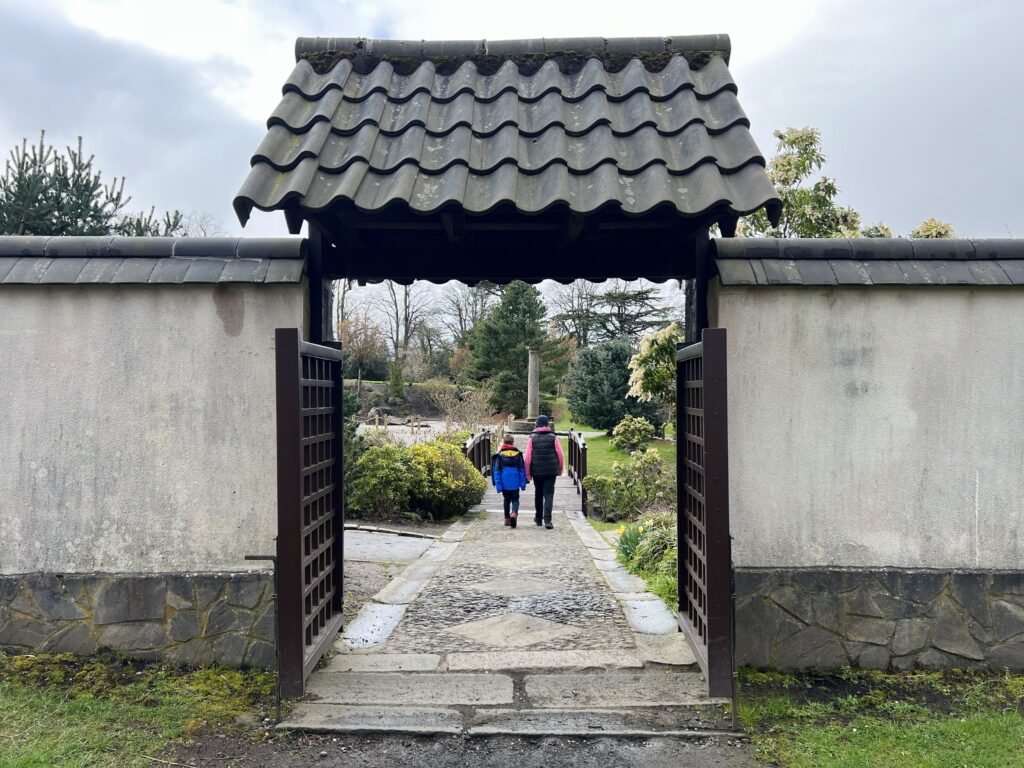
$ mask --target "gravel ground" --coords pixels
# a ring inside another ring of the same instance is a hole
[[[295,766],[323,766],[327,768],[395,768],[401,766],[429,766],[433,768],[634,768],[754,768],[753,750],[746,741],[716,738],[699,741],[685,741],[676,739],[544,738],[483,737],[335,736],[308,734],[294,734],[275,738],[273,743],[257,743],[250,736],[230,737],[218,736],[206,737],[191,748],[179,752],[172,760],[187,766],[214,765],[223,766],[280,768]]]

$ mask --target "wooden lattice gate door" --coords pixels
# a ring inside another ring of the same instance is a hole
[[[277,563],[279,584],[277,605],[279,686],[282,696],[302,696],[306,678],[336,637],[342,626],[344,517],[342,459],[342,351],[301,341],[298,329],[284,328],[276,330],[278,511]]]
[[[679,625],[687,635],[708,681],[710,696],[733,696],[734,648],[729,517],[726,351],[726,330],[719,328],[704,329],[701,342],[679,346],[677,353],[677,464],[678,505],[677,509]]]

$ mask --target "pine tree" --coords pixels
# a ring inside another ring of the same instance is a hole
[[[101,172],[93,170],[94,157],[85,155],[80,137],[76,148],[67,147],[63,154],[45,143],[45,132],[41,132],[39,144],[29,147],[26,140],[12,150],[0,180],[0,234],[22,235],[79,236],[100,235],[149,236],[182,234],[184,229],[182,213],[176,210],[166,213],[162,219],[156,218],[155,212],[128,214],[126,210],[132,198],[124,193],[124,176],[104,185]]]
[[[526,409],[528,348],[535,347],[543,349],[550,345],[545,336],[543,324],[546,313],[539,291],[527,283],[516,281],[507,286],[498,305],[476,324],[470,337],[471,360],[469,367],[470,376],[478,380],[491,379],[494,385],[492,404],[503,411],[523,414]]]

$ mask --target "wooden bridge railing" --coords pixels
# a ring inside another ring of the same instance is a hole
[[[583,487],[583,481],[587,476],[587,446],[581,432],[569,430],[568,435],[568,475],[573,482],[578,494],[582,494],[581,502],[583,514],[588,516],[588,503],[587,492]]]
[[[478,471],[485,475],[489,472],[492,454],[491,445],[491,432],[487,430],[482,430],[469,438],[464,444],[463,448],[465,456],[471,461]]]

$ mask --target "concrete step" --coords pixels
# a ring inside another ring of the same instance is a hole
[[[703,677],[696,672],[658,671],[614,672],[599,674],[528,675],[525,679],[525,699],[530,708],[573,708],[619,709],[637,707],[692,706],[714,705],[727,703],[729,699],[713,699],[708,697]]]
[[[298,730],[315,732],[358,733],[401,733],[426,735],[459,734],[463,732],[463,716],[459,711],[448,708],[363,706],[342,705],[317,702],[298,702],[288,718],[276,726],[283,730]]]
[[[507,675],[466,673],[338,672],[324,670],[310,678],[308,692],[317,702],[366,706],[449,706],[511,705],[513,701],[513,679]]]
[[[639,669],[643,667],[643,662],[637,654],[626,651],[602,651],[588,650],[546,651],[513,650],[507,651],[450,653],[446,657],[448,671],[481,671],[492,672],[511,671],[518,672],[540,670],[557,670],[565,672],[577,672],[587,670]]]
[[[464,734],[470,736],[506,735],[548,737],[566,736],[625,737],[667,737],[701,739],[722,735],[735,736],[728,728],[728,720],[721,707],[660,707],[621,711],[597,709],[523,709],[501,708],[458,709],[443,707],[386,706],[359,706],[300,701],[289,717],[279,725],[279,729],[340,733],[400,733],[426,735]]]

